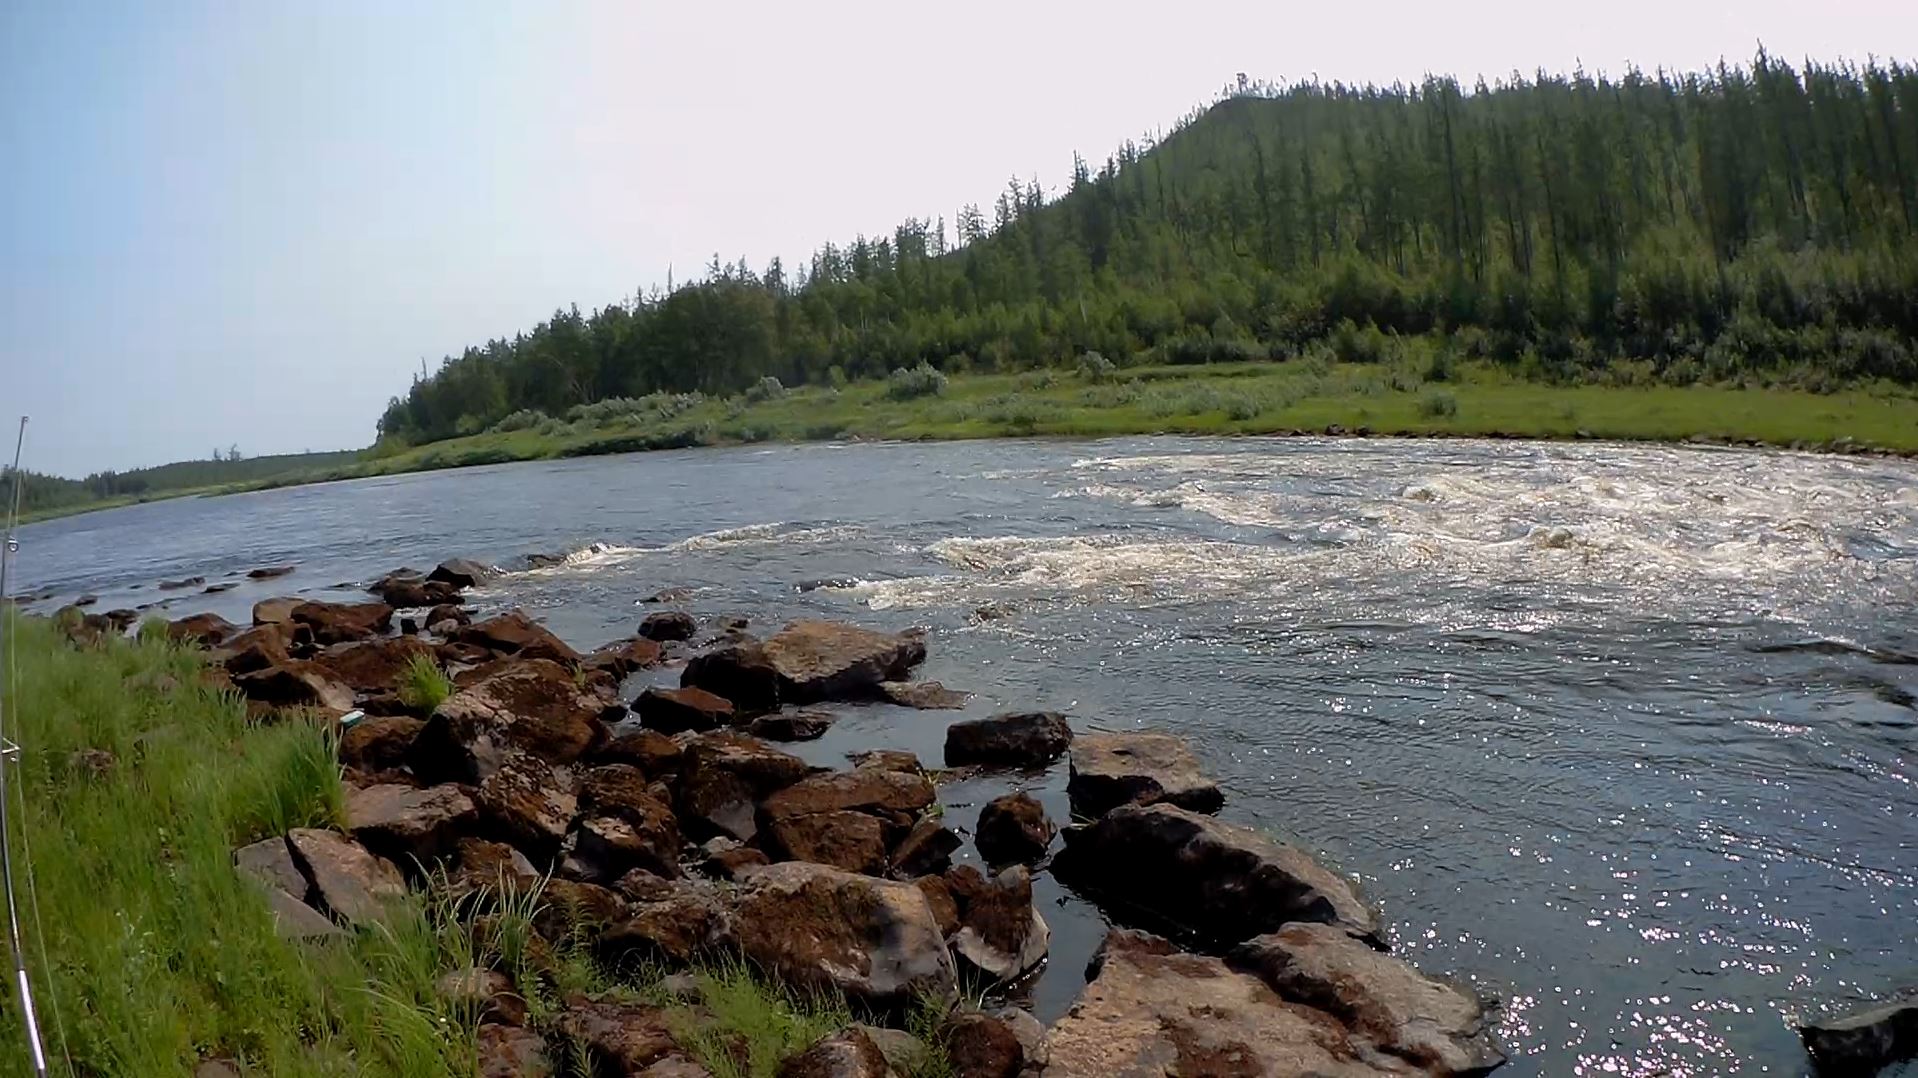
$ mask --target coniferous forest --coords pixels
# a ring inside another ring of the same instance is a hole
[[[1616,374],[1676,384],[1749,380],[1820,390],[1867,380],[1918,381],[1918,68],[1898,64],[1794,66],[1762,54],[1752,64],[1692,74],[1546,75],[1467,87],[1447,78],[1390,87],[1240,82],[1153,145],[1127,144],[1097,166],[1075,157],[1070,181],[1051,198],[1037,182],[1012,181],[988,209],[966,205],[953,220],[907,220],[889,235],[823,248],[804,266],[714,261],[701,280],[590,312],[567,310],[515,337],[469,348],[393,401],[379,423],[382,439],[413,444],[479,431],[522,409],[557,415],[601,399],[669,392],[737,393],[770,376],[785,385],[867,378],[925,362],[949,374],[1066,364],[1091,351],[1125,364],[1288,359],[1362,332],[1439,336],[1462,357],[1502,365],[1525,378],[1572,383]]]

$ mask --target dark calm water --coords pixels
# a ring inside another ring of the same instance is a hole
[[[632,631],[640,598],[668,586],[696,586],[695,613],[746,616],[763,627],[803,614],[932,629],[926,676],[979,693],[967,715],[1034,706],[1069,710],[1080,729],[1164,728],[1187,736],[1229,791],[1225,818],[1274,830],[1359,876],[1386,913],[1396,947],[1427,969],[1461,975],[1506,1002],[1501,1025],[1518,1074],[1802,1073],[1790,1019],[1918,983],[1918,471],[1905,464],[1772,453],[1511,443],[1127,439],[707,450],[496,467],[135,507],[25,528],[18,563],[23,590],[99,591],[103,608],[156,601],[155,580],[297,562],[292,578],[172,601],[171,616],[210,608],[237,617],[264,595],[331,586],[458,554],[502,561],[532,551],[585,550],[565,567],[510,575],[478,597],[487,605],[523,604],[582,647]],[[809,757],[835,763],[847,749],[896,744],[935,762],[950,713],[852,707]],[[1069,1006],[1098,931],[1097,913],[1041,880],[1056,947],[1034,1001],[1045,1019]],[[945,787],[950,819],[966,826],[1003,779]],[[1063,766],[1033,786],[1063,818]]]

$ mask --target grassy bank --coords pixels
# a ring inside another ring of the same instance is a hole
[[[650,975],[619,982],[579,949],[556,944],[548,973],[534,975],[525,944],[540,896],[521,896],[484,949],[441,902],[416,896],[393,906],[383,924],[327,942],[302,944],[278,938],[263,892],[232,869],[231,849],[300,826],[340,825],[344,795],[330,734],[300,721],[251,726],[239,698],[202,680],[198,655],[149,639],[75,651],[43,620],[17,617],[10,625],[20,664],[5,701],[11,731],[27,749],[18,772],[25,829],[15,833],[16,872],[30,848],[39,915],[27,904],[26,878],[18,877],[41,1020],[56,1075],[186,1076],[201,1059],[236,1059],[251,1073],[282,1075],[472,1075],[477,1017],[470,1005],[442,998],[434,986],[445,973],[480,964],[512,974],[536,1025],[550,1021],[567,993],[590,990],[666,1002]],[[733,966],[697,974],[708,1011],[684,1015],[688,1046],[719,1076],[771,1075],[779,1060],[848,1019],[843,1005],[788,994]],[[27,1053],[16,1003],[10,991],[0,995],[0,1071],[25,1073]],[[943,1058],[931,1058],[921,1074],[941,1075]]]

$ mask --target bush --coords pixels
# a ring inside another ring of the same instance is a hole
[[[888,380],[887,395],[894,400],[905,400],[944,394],[949,381],[943,373],[923,360],[913,368],[898,368],[893,371]]]
[[[1101,383],[1112,380],[1116,375],[1116,366],[1098,351],[1087,351],[1080,356],[1077,362],[1077,371],[1079,376],[1090,382]]]
[[[744,392],[745,401],[756,403],[780,399],[786,395],[786,388],[777,377],[769,375],[762,377]]]
[[[550,418],[537,409],[521,409],[510,414],[493,424],[489,431],[496,433],[504,433],[533,428]]]
[[[1457,399],[1450,391],[1435,389],[1427,392],[1422,396],[1418,404],[1420,414],[1431,418],[1455,416],[1458,410]]]

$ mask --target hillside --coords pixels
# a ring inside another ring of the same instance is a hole
[[[30,519],[241,484],[257,483],[300,473],[343,466],[359,458],[359,451],[342,451],[238,457],[176,462],[122,472],[102,471],[77,480],[23,470],[20,509]],[[0,468],[0,488],[11,494],[11,468]]]
[[[1315,357],[1376,359],[1415,335],[1433,335],[1448,356],[1496,365],[1524,381],[1782,385],[1820,391],[1878,380],[1918,383],[1918,72],[1908,66],[1792,66],[1762,55],[1751,66],[1684,75],[1545,76],[1466,88],[1447,78],[1391,88],[1243,83],[1154,146],[1126,145],[1096,169],[1077,158],[1070,183],[1051,201],[1037,184],[1014,181],[987,212],[968,206],[956,222],[908,220],[890,235],[822,249],[803,267],[713,263],[702,281],[584,314],[572,308],[516,337],[469,348],[391,403],[379,424],[386,443],[414,444],[481,432],[522,409],[557,416],[598,401],[663,393],[737,394],[770,377],[787,386],[863,379],[924,362],[951,374],[1071,365],[1091,351],[1121,365]]]

